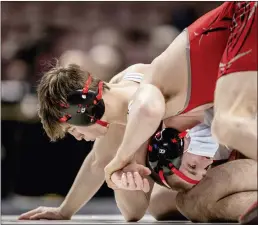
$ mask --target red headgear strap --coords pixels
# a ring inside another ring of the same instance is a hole
[[[169,166],[173,168],[170,168],[173,173],[185,181],[192,184],[197,184],[201,181],[192,179],[191,178],[187,176],[177,169],[176,169],[172,163],[171,162]]]
[[[96,123],[104,127],[108,127],[109,125],[109,123],[105,121],[99,120],[97,120]]]
[[[102,98],[103,88],[103,81],[100,81],[98,85],[98,95],[96,97],[97,100],[100,100]]]
[[[89,75],[87,80],[82,91],[84,93],[82,94],[87,94],[89,89],[89,87],[92,81],[92,79],[91,75]]]
[[[187,135],[187,131],[182,131],[184,132],[179,133],[179,138],[181,138],[181,139],[185,137]]]
[[[185,181],[191,184],[198,184],[200,181],[192,179],[187,176],[175,168],[173,164],[171,163],[170,162],[169,166],[172,172],[179,177]],[[164,185],[168,187],[169,189],[170,187],[166,181],[165,177],[164,176],[163,170],[160,170],[159,172],[159,176]]]
[[[61,122],[67,122],[68,119],[72,117],[70,116],[72,115],[68,114],[66,115],[65,115],[58,120]]]

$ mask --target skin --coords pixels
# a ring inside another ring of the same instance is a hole
[[[244,155],[257,161],[257,71],[250,71],[246,72],[242,72],[229,74],[220,78],[217,83],[215,94],[215,115],[212,127],[213,134],[220,143],[239,150]],[[219,128],[223,124],[223,129]]]
[[[182,32],[161,55],[154,59],[146,71],[146,75],[133,99],[132,109],[129,115],[124,137],[115,157],[113,159],[105,168],[105,175],[108,186],[114,188],[115,186],[110,179],[112,173],[124,167],[130,163],[135,153],[143,143],[147,141],[159,126],[159,121],[175,116],[184,109],[187,95],[188,81],[187,60],[186,56],[187,36],[187,32]],[[202,106],[202,110],[212,107],[212,103]],[[173,80],[173,85],[167,80]]]
[[[150,170],[145,167],[146,152],[147,144],[144,144],[137,152],[132,163],[125,167],[121,170],[113,173],[111,177],[112,181],[116,185],[117,189],[114,190],[117,203],[120,210],[126,221],[138,221],[143,217],[147,210],[158,220],[179,219],[185,219],[177,210],[175,201],[178,191],[185,191],[190,190],[193,186],[175,175],[167,177],[167,182],[172,189],[168,189],[158,185],[148,176],[150,174]],[[182,160],[182,164],[179,170],[193,179],[197,179],[201,180],[207,172],[206,168],[214,161],[206,157],[194,155],[186,151],[190,142],[189,138],[185,138],[185,152]],[[135,210],[136,206],[138,210]]]
[[[124,137],[115,157],[105,168],[105,178],[110,188],[116,187],[110,178],[112,174],[116,171],[120,170],[131,162],[136,151],[152,134],[157,129],[160,120],[173,116],[184,108],[185,98],[187,91],[187,85],[188,81],[186,68],[187,68],[186,54],[187,42],[186,32],[182,32],[162,54],[153,60],[142,84],[134,98],[134,102],[128,120]],[[257,71],[245,71],[241,72],[236,72],[222,77],[218,80],[215,92],[215,116],[212,125],[212,133],[220,144],[236,149],[248,157],[257,160],[257,93]],[[173,86],[169,81],[173,80]],[[182,104],[177,104],[179,100]]]
[[[209,169],[199,184],[193,187],[193,185],[183,186],[185,188],[177,193],[166,188],[156,185],[153,188],[153,181],[146,177],[148,172],[143,165],[136,164],[142,160],[137,160],[120,171],[113,173],[111,179],[121,190],[115,190],[115,194],[117,202],[126,202],[126,205],[119,205],[121,212],[127,221],[136,221],[140,220],[147,210],[157,219],[162,220],[174,218],[179,215],[175,210],[175,206],[188,219],[195,222],[236,222],[241,215],[250,204],[257,200],[257,162],[250,159],[238,159],[240,160],[231,161],[211,169]],[[167,183],[173,186],[176,181],[167,177]],[[198,166],[205,165],[201,161]],[[135,208],[137,204],[137,213],[135,214]],[[238,181],[241,176],[241,182]],[[132,198],[136,198],[134,202]]]
[[[108,128],[95,124],[87,127],[79,126],[74,126],[67,123],[63,125],[63,129],[72,135],[78,140],[96,140],[94,144],[93,148],[89,154],[85,159],[69,192],[61,206],[56,208],[42,207],[35,209],[21,215],[18,219],[69,219],[85,204],[90,200],[102,185],[105,179],[104,174],[104,168],[114,157],[123,139],[125,128],[127,121],[127,110],[129,101],[131,100],[139,87],[138,83],[130,81],[126,81],[121,79],[127,71],[133,72],[144,73],[149,67],[150,65],[138,64],[133,66],[132,66],[114,77],[109,84],[112,90],[104,92],[103,97],[106,107],[105,113],[102,119],[110,123]],[[181,115],[177,118],[170,118],[164,121],[165,125],[175,124],[175,128],[182,129],[193,126],[200,122],[203,117],[203,108],[201,107],[183,115]],[[91,179],[85,179],[85,177],[91,177]],[[142,149],[146,152],[146,148]]]
[[[207,175],[201,182],[188,192],[179,193],[176,198],[177,207],[182,214],[192,221],[206,222],[223,221],[238,221],[238,219],[241,215],[253,202],[257,201],[257,162],[250,159],[240,159],[223,164],[208,171]],[[241,176],[241,183],[239,179]]]

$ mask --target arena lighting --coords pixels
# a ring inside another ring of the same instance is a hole
[[[26,118],[33,118],[37,116],[37,107],[38,101],[36,95],[28,94],[26,95],[25,95],[22,101],[20,106],[21,112]]]
[[[23,98],[26,92],[27,93],[29,89],[29,88],[28,84],[24,82],[20,81],[12,81],[8,80],[6,81],[1,81],[1,101],[12,103],[16,102],[20,102]]]

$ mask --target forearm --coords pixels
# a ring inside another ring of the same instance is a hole
[[[90,152],[90,154],[86,157],[70,190],[64,201],[60,207],[61,209],[61,213],[65,215],[71,216],[77,212],[80,208],[90,200],[99,189],[103,183],[104,181],[104,167],[100,168],[101,166],[95,161],[94,152]]]
[[[164,98],[159,89],[152,85],[148,84],[144,84],[139,90],[135,98],[131,109],[129,113],[128,123],[127,124],[124,137],[122,142],[119,148],[117,153],[117,157],[121,159],[125,159],[132,158],[135,153],[141,146],[144,143],[149,139],[158,128],[163,117],[165,112],[165,102]]]
[[[119,190],[115,190],[115,197],[117,204],[118,207],[121,213],[124,217],[126,221],[137,221],[141,219],[144,215],[146,212],[149,205],[149,193],[145,193],[142,191],[137,191]]]

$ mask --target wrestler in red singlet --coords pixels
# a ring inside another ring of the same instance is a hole
[[[226,2],[219,7],[211,11],[200,18],[187,28],[189,40],[189,45],[190,51],[188,57],[189,68],[188,69],[191,90],[190,90],[187,107],[181,113],[187,112],[197,107],[214,101],[214,94],[217,78],[233,72],[257,70],[257,2]]]

